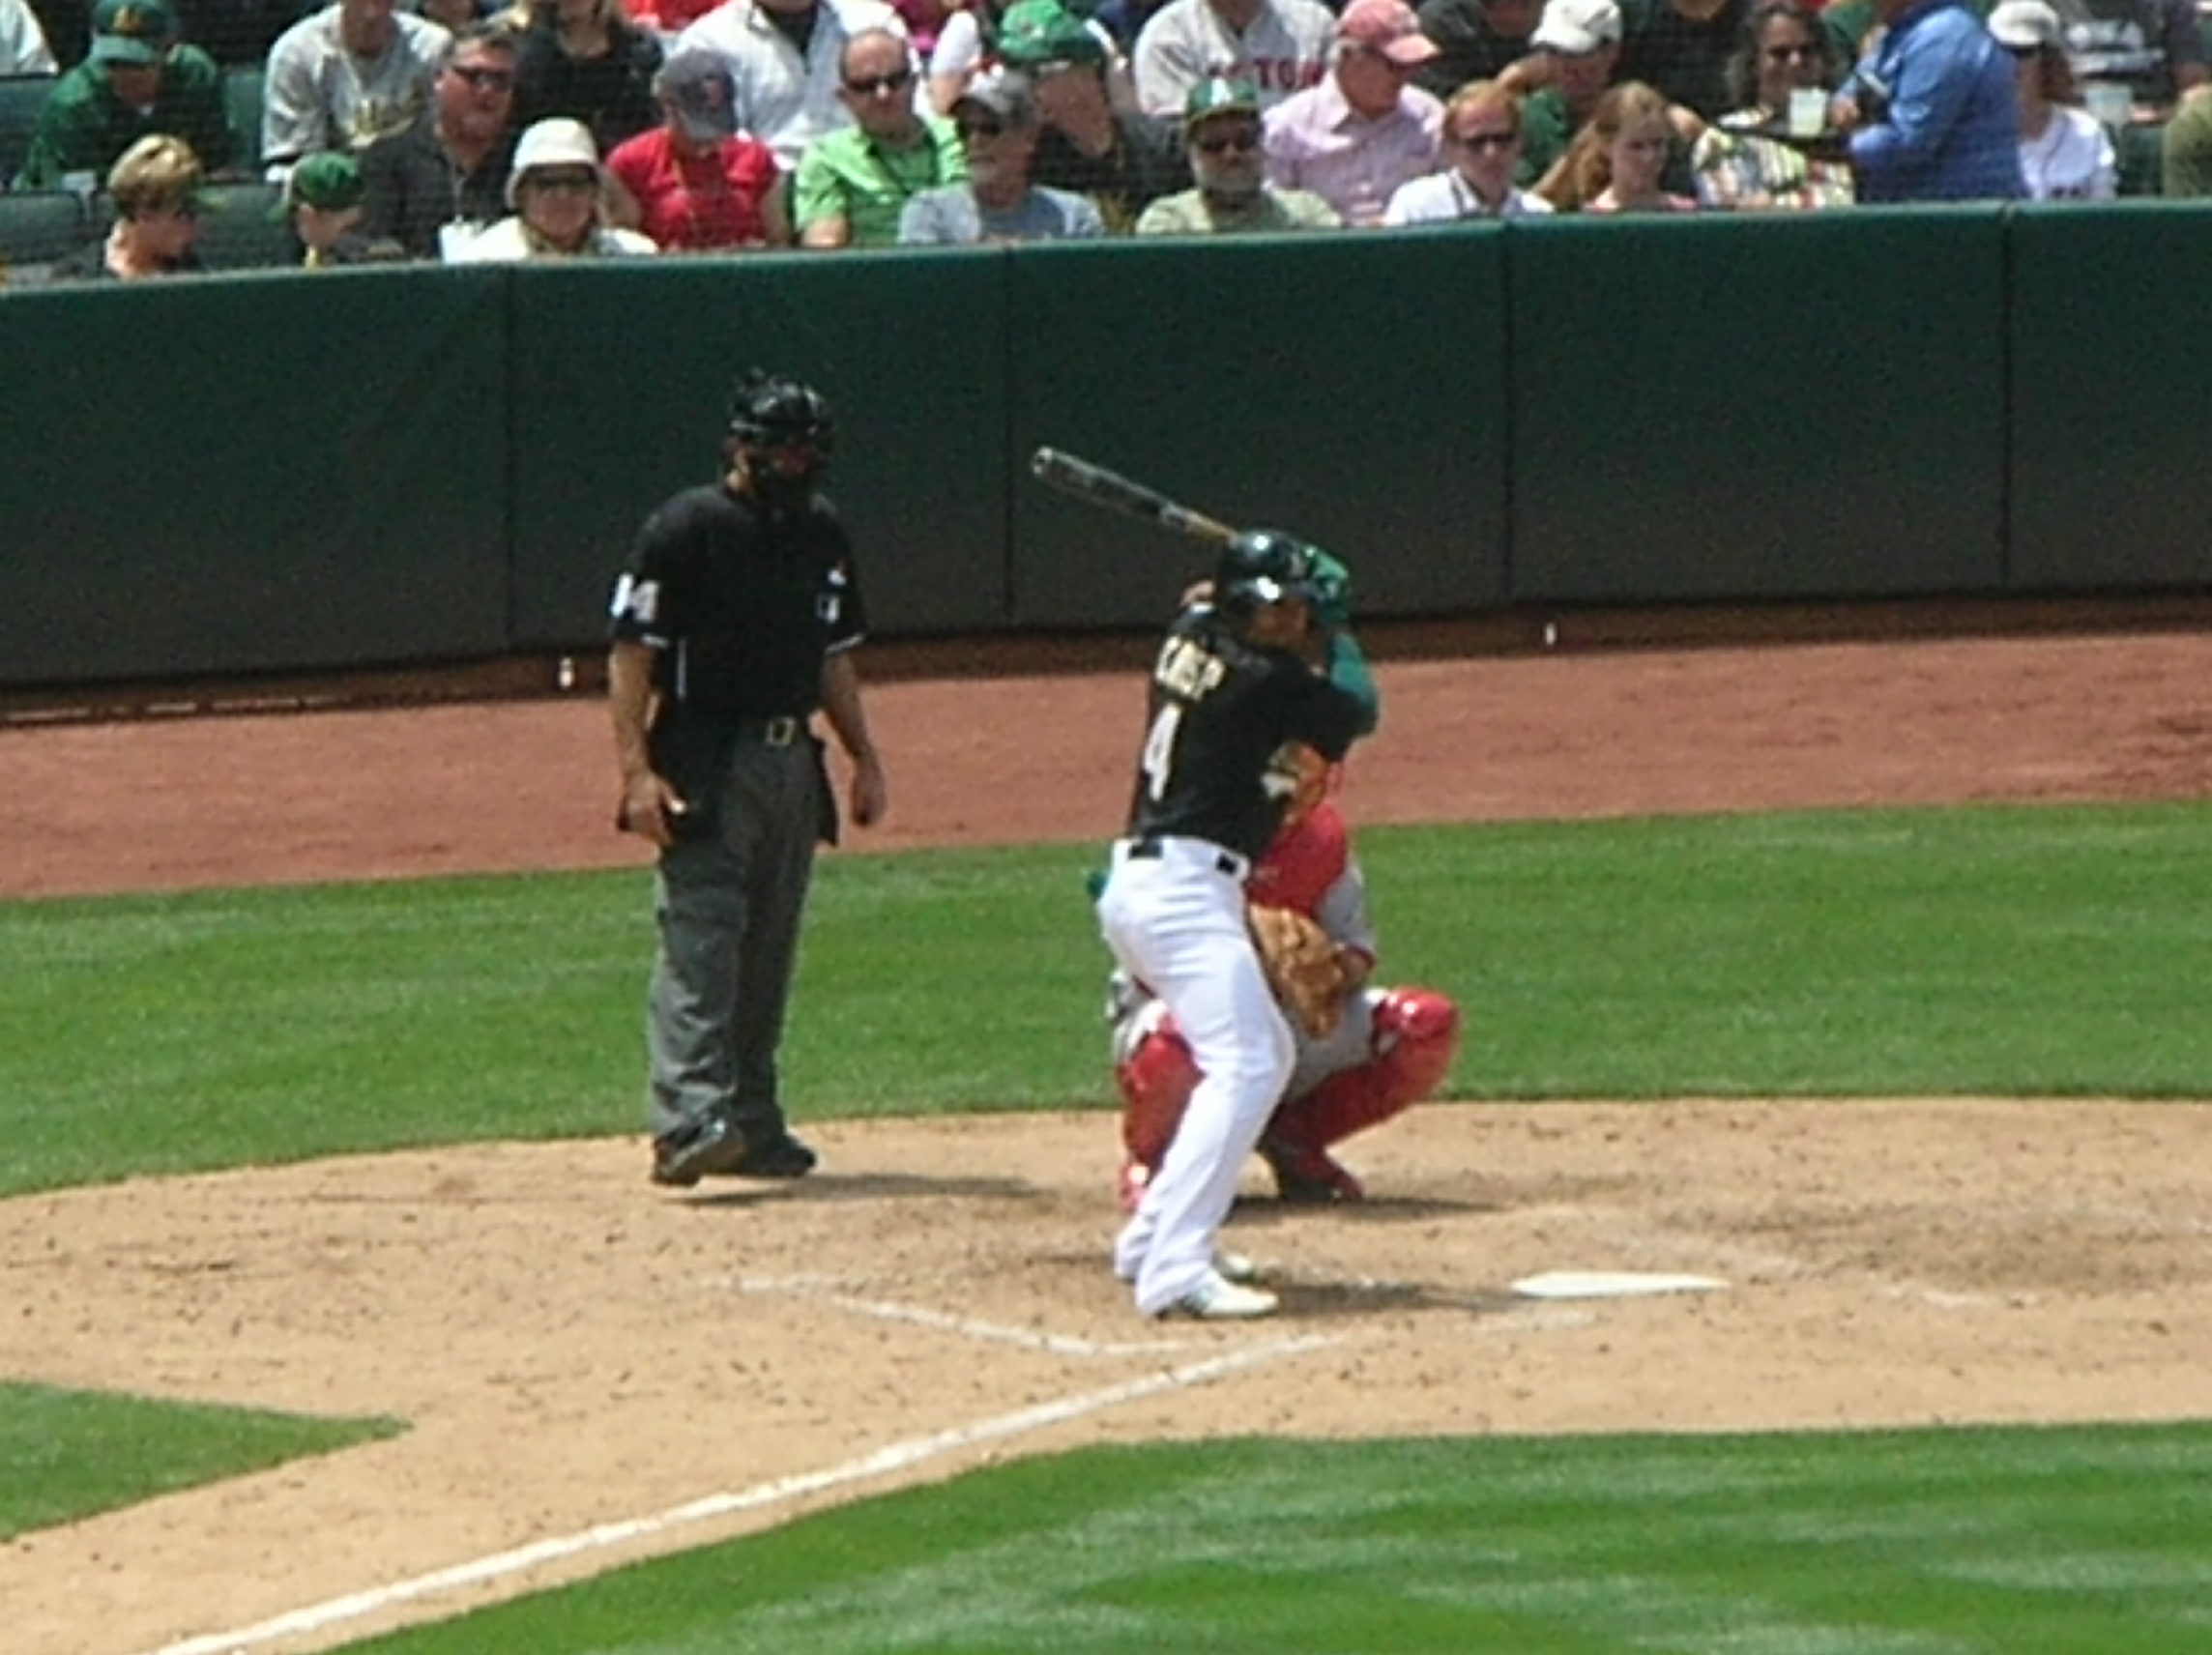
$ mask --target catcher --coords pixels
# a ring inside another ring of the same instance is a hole
[[[1341,771],[1310,748],[1300,748],[1298,789],[1282,825],[1246,881],[1253,929],[1271,981],[1297,1035],[1293,1074],[1258,1146],[1285,1202],[1315,1204],[1365,1199],[1360,1181],[1329,1153],[1330,1147],[1358,1131],[1392,1118],[1432,1091],[1451,1066],[1459,1035],[1459,1009],[1448,997],[1429,989],[1372,985],[1376,940],[1361,872],[1343,819],[1330,798]],[[1123,1098],[1121,1205],[1133,1211],[1176,1131],[1198,1076],[1188,1046],[1165,1006],[1123,974],[1111,978],[1108,1008],[1117,1085]]]

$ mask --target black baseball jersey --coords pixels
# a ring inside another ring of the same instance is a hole
[[[655,648],[655,688],[666,699],[712,715],[741,719],[804,716],[819,706],[821,670],[826,655],[858,643],[865,631],[865,613],[848,536],[832,506],[817,494],[802,510],[771,513],[722,485],[709,485],[676,494],[647,520],[617,583],[611,606],[613,638]]]
[[[1288,745],[1308,743],[1332,762],[1341,759],[1363,726],[1369,710],[1359,699],[1328,681],[1292,652],[1244,644],[1209,606],[1187,608],[1171,627],[1153,666],[1148,696],[1148,725],[1127,823],[1129,836],[1177,835],[1202,838],[1256,859],[1272,837],[1297,780]]]

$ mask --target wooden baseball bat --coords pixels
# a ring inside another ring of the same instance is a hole
[[[1238,533],[1235,528],[1182,505],[1115,471],[1047,446],[1038,448],[1032,457],[1031,470],[1041,482],[1091,504],[1208,543],[1225,543]]]

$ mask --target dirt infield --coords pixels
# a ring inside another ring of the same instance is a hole
[[[1590,1431],[2201,1415],[2212,1411],[2212,1111],[2174,1106],[1970,1102],[1783,1105],[1426,1109],[1352,1147],[1378,1198],[1363,1208],[1295,1216],[1247,1201],[1235,1231],[1284,1286],[1278,1322],[1225,1330],[1139,1321],[1105,1270],[1111,1132],[1099,1117],[824,1125],[825,1174],[800,1186],[675,1197],[646,1188],[640,1143],[475,1147],[73,1192],[0,1204],[12,1315],[0,1320],[0,1377],[294,1408],[402,1414],[406,1437],[13,1541],[0,1555],[11,1649],[25,1655],[189,1655],[315,1648],[911,1480],[1084,1440],[1219,1432]],[[1385,730],[1355,764],[1347,806],[1369,823],[1964,800],[2202,797],[2212,792],[2212,640],[2168,632],[1404,658],[1384,664]],[[0,895],[642,862],[606,826],[611,769],[600,709],[580,697],[533,702],[1,730]],[[872,704],[892,774],[893,821],[861,849],[1104,836],[1117,819],[1140,705],[1121,671],[880,683]],[[1550,1303],[1513,1296],[1517,1277],[1553,1268],[1696,1271],[1725,1292]]]

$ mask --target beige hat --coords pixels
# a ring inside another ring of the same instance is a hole
[[[548,118],[528,128],[517,142],[505,190],[506,200],[510,209],[516,205],[517,188],[526,172],[560,167],[587,167],[603,179],[596,144],[587,127],[571,118]]]

